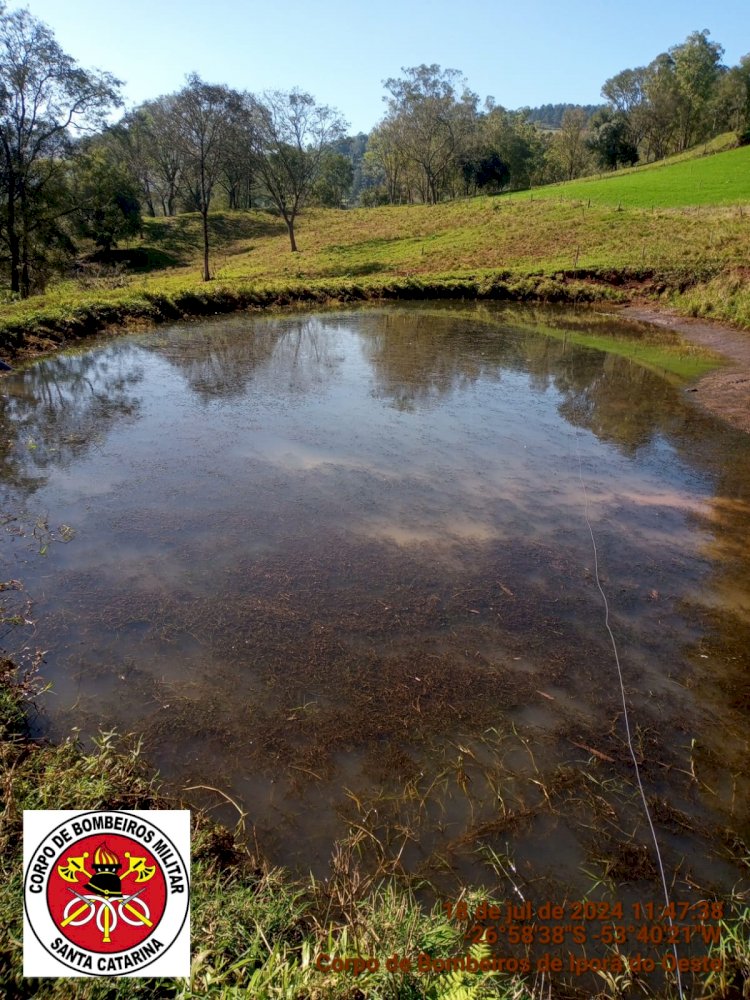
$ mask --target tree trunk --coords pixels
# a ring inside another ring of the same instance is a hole
[[[209,268],[209,246],[208,223],[208,207],[204,204],[202,213],[203,221],[203,236],[204,244],[203,267],[203,281],[207,282],[211,280]]]
[[[147,177],[144,181],[144,188],[145,198],[148,214],[152,218],[156,216],[152,193]]]
[[[298,252],[298,248],[296,244],[294,229],[294,218],[285,218],[288,229],[290,239],[291,249],[292,252]]]
[[[26,196],[25,185],[22,183],[20,194],[21,224],[22,233],[21,240],[21,278],[20,287],[21,297],[25,299],[30,296],[29,248],[28,223],[28,205]]]
[[[11,292],[20,293],[20,242],[16,228],[16,193],[15,178],[11,175],[8,179],[7,212],[8,241],[10,256],[11,286]]]

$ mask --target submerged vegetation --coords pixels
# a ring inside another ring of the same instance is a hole
[[[212,821],[206,811],[192,812],[192,966],[189,980],[128,979],[28,980],[21,976],[22,810],[68,808],[73,801],[82,809],[136,809],[177,808],[181,804],[168,797],[141,757],[138,739],[103,733],[88,751],[71,738],[56,746],[29,740],[25,717],[35,686],[33,671],[23,677],[5,660],[0,677],[0,773],[5,799],[0,832],[0,987],[7,998],[33,995],[43,1000],[155,997],[233,997],[356,1000],[366,997],[396,1000],[457,1000],[487,998],[522,1000],[617,998],[634,989],[640,997],[677,1000],[675,983],[651,981],[629,970],[591,974],[589,986],[576,977],[539,972],[528,945],[519,944],[510,971],[482,967],[493,951],[487,943],[471,944],[470,923],[437,901],[424,902],[430,891],[399,868],[399,855],[389,850],[368,824],[368,812],[351,825],[350,836],[333,847],[330,878],[302,880],[269,865],[247,846],[246,814],[240,813],[234,833]],[[722,1000],[741,996],[750,979],[750,906],[739,896],[727,906],[719,940],[710,949],[716,968],[694,979],[694,994]],[[503,897],[477,887],[452,897],[470,913],[486,902],[504,908]],[[494,855],[495,870],[513,886],[513,860]],[[561,780],[558,788],[544,789],[544,796],[570,795],[570,781]],[[633,844],[629,854],[623,845],[622,863],[630,870],[640,854]],[[340,969],[346,959],[378,959],[370,965]],[[593,880],[615,881],[618,872],[610,866]],[[374,869],[362,864],[364,851],[381,859]],[[610,952],[611,969],[618,969],[616,945]],[[599,783],[592,783],[589,794],[595,806]],[[386,962],[394,956],[408,960],[406,965]]]

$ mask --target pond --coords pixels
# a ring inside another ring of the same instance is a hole
[[[448,888],[467,878],[544,898],[609,888],[642,899],[658,894],[654,853],[625,736],[622,695],[595,572],[590,523],[622,669],[636,757],[674,893],[686,898],[747,887],[750,834],[750,554],[750,440],[696,408],[682,384],[650,358],[690,355],[674,334],[591,313],[525,307],[416,304],[386,307],[224,318],[109,339],[30,365],[3,381],[0,414],[2,581],[20,581],[2,592],[1,644],[19,657],[45,650],[38,732],[58,739],[78,727],[84,739],[106,729],[144,733],[144,751],[175,790],[232,824],[238,817],[223,795],[240,805],[269,859],[326,876],[336,838],[367,864],[398,865]]]

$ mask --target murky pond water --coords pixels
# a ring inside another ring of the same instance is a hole
[[[2,496],[1,580],[24,583],[0,594],[7,618],[17,613],[34,625],[0,625],[4,649],[46,649],[40,730],[58,736],[78,725],[84,735],[115,727],[144,733],[146,751],[174,787],[233,822],[233,811],[207,785],[239,802],[271,859],[326,874],[334,839],[351,830],[354,846],[378,855],[370,830],[400,864],[449,883],[452,876],[522,883],[533,893],[585,892],[599,876],[640,898],[656,869],[624,733],[620,690],[596,580],[583,486],[625,677],[635,749],[675,892],[723,892],[747,881],[750,852],[750,555],[750,441],[699,411],[674,381],[629,359],[572,343],[581,329],[646,344],[678,339],[608,318],[538,309],[418,305],[257,318],[245,315],[110,340],[33,365],[5,380],[0,401]]]

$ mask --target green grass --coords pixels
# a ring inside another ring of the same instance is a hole
[[[642,167],[593,178],[582,178],[575,181],[539,189],[533,193],[535,197],[574,199],[589,202],[593,205],[602,205],[646,208],[674,208],[709,205],[739,205],[750,206],[750,146],[704,156],[683,156]]]

